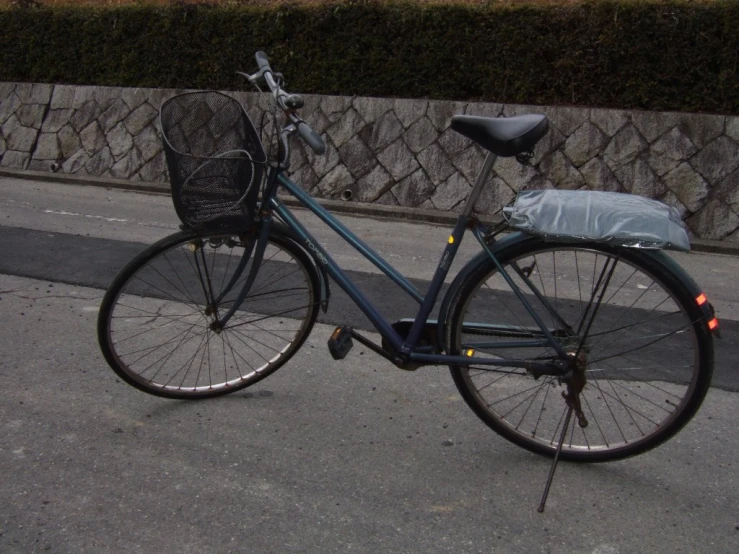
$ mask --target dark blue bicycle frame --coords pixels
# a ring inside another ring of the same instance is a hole
[[[435,304],[445,278],[451,266],[467,227],[472,226],[478,239],[493,259],[499,270],[541,329],[541,340],[518,341],[507,345],[521,347],[551,345],[563,360],[566,356],[563,348],[492,254],[484,241],[476,220],[465,214],[458,217],[426,294],[422,295],[408,280],[296,184],[284,175],[280,169],[272,168],[263,206],[263,222],[267,223],[266,233],[273,212],[296,234],[315,259],[358,306],[401,359],[422,364],[483,365],[525,368],[551,374],[555,371],[551,363],[538,363],[517,359],[483,358],[472,355],[451,355],[416,352],[421,333]],[[319,246],[318,242],[276,195],[277,188],[281,186],[288,192],[377,267],[420,305],[408,336],[402,337],[345,274],[329,254]]]

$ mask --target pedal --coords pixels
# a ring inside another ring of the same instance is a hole
[[[333,359],[338,360],[344,359],[353,346],[353,342],[351,334],[351,328],[347,326],[342,326],[335,329],[328,341],[328,348]]]

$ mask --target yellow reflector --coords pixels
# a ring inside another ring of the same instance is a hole
[[[716,329],[718,327],[719,323],[718,319],[716,317],[708,322],[709,329],[712,330]]]
[[[472,357],[474,354],[475,353],[474,349],[468,349],[466,352],[466,356],[468,357]]]
[[[696,299],[697,304],[700,306],[707,302],[707,298],[705,294],[703,293],[701,293]]]
[[[448,240],[449,245],[454,243],[454,237],[452,236],[450,236]]]

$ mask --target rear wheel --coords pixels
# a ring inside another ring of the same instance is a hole
[[[684,426],[697,411],[709,387],[713,363],[712,339],[703,315],[687,288],[650,254],[636,249],[616,248],[601,244],[558,244],[531,238],[503,249],[496,257],[538,314],[571,357],[577,354],[586,384],[578,396],[587,426],[581,427],[574,416],[566,432],[561,458],[576,461],[607,461],[635,455],[661,444]],[[549,375],[536,378],[522,369],[506,367],[451,367],[453,379],[466,402],[487,425],[515,444],[544,455],[554,455],[568,408],[562,395],[568,391],[566,381]],[[542,344],[543,333],[511,290],[488,256],[484,258],[461,284],[451,304],[447,338],[449,353],[457,354],[471,348],[488,357],[545,361],[558,359],[552,347]]]
[[[103,354],[114,371],[128,383],[148,393],[171,398],[205,398],[224,394],[250,386],[272,373],[288,360],[306,339],[316,320],[320,298],[318,278],[314,266],[302,249],[293,242],[278,236],[270,236],[262,261],[248,295],[222,329],[218,323],[233,304],[252,268],[247,239],[237,234],[223,234],[201,237],[191,232],[180,232],[159,241],[131,261],[114,281],[103,300],[98,318],[98,336]]]

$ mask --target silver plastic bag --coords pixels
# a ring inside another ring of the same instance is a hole
[[[535,190],[519,192],[513,206],[503,209],[511,227],[535,235],[558,240],[594,241],[635,248],[689,250],[690,243],[677,210],[658,201],[628,194],[593,191]]]

